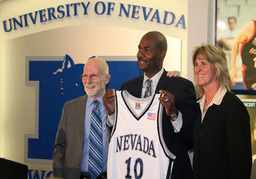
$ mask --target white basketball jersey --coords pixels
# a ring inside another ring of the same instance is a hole
[[[127,91],[116,91],[116,103],[115,118],[110,141],[109,148],[108,157],[107,178],[112,179],[164,179],[171,178],[171,175],[173,164],[175,157],[167,148],[162,135],[162,114],[163,108],[159,100],[160,94],[155,94],[147,98],[136,98],[128,93]]]

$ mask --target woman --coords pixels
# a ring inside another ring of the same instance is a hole
[[[249,115],[245,107],[238,97],[230,91],[232,86],[227,66],[226,54],[218,47],[210,45],[203,45],[195,49],[193,56],[194,73],[197,83],[197,89],[199,97],[198,106],[195,120],[193,136],[194,152],[193,166],[194,170],[194,179],[212,179],[229,179],[233,178],[242,179],[249,179],[251,170],[251,149],[250,126]]]

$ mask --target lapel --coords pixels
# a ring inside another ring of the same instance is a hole
[[[79,131],[78,133],[80,134],[80,138],[81,138],[83,142],[84,138],[84,131],[85,117],[85,113],[86,105],[87,95],[84,95],[80,100],[79,105],[76,107],[78,108],[77,113],[77,118],[80,120],[77,120],[78,124],[77,125],[78,129],[77,129]],[[76,130],[76,129],[73,129],[75,130]]]
[[[143,83],[144,75],[140,75],[142,76],[139,76],[137,80],[135,82],[133,87],[132,85],[132,91],[134,91],[134,93],[129,93],[136,97],[141,98],[141,94]]]
[[[213,120],[214,119],[213,115],[214,117],[214,110],[216,106],[214,103],[213,105],[208,108],[203,120],[202,125],[205,123],[206,123],[210,120]]]
[[[167,73],[165,69],[164,70],[164,71],[161,77],[160,78],[156,88],[155,93],[159,93],[159,89],[160,90],[166,89],[166,85],[168,84],[168,78],[170,78],[166,76]]]

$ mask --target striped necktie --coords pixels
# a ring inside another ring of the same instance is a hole
[[[96,100],[94,102],[94,107],[92,111],[91,118],[91,127],[89,137],[89,154],[88,169],[91,175],[92,179],[96,179],[98,175],[102,172],[103,168],[103,155],[102,128],[102,123],[101,114],[99,108],[99,102],[100,101]]]
[[[152,80],[151,79],[147,79],[146,82],[147,84],[146,89],[144,94],[144,98],[151,96],[151,84]]]

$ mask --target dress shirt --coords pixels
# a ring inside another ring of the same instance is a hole
[[[159,80],[164,71],[162,68],[160,71],[151,78],[150,79],[152,80],[151,85],[151,93],[149,94],[154,94],[156,88]],[[147,82],[145,81],[149,79],[145,74],[144,72],[143,86],[142,84],[142,87],[141,98],[144,98],[145,91],[147,86]]]
[[[84,133],[84,137],[83,156],[81,170],[83,172],[88,172],[88,168],[89,148],[89,137],[91,121],[91,113],[94,107],[94,99],[88,96],[86,101],[85,110],[85,114]],[[108,149],[109,141],[108,130],[106,126],[107,117],[106,114],[106,109],[104,106],[103,99],[103,95],[102,95],[97,99],[100,103],[99,106],[102,117],[102,121],[103,139],[103,172],[107,170],[107,161]]]
[[[198,101],[200,105],[201,114],[202,114],[201,122],[203,122],[203,119],[209,107],[213,105],[213,104],[218,105],[220,105],[227,91],[227,89],[223,87],[220,87],[212,100],[207,107],[205,111],[204,112],[204,107],[206,100],[206,98],[204,94],[202,98],[201,99],[201,100]]]

